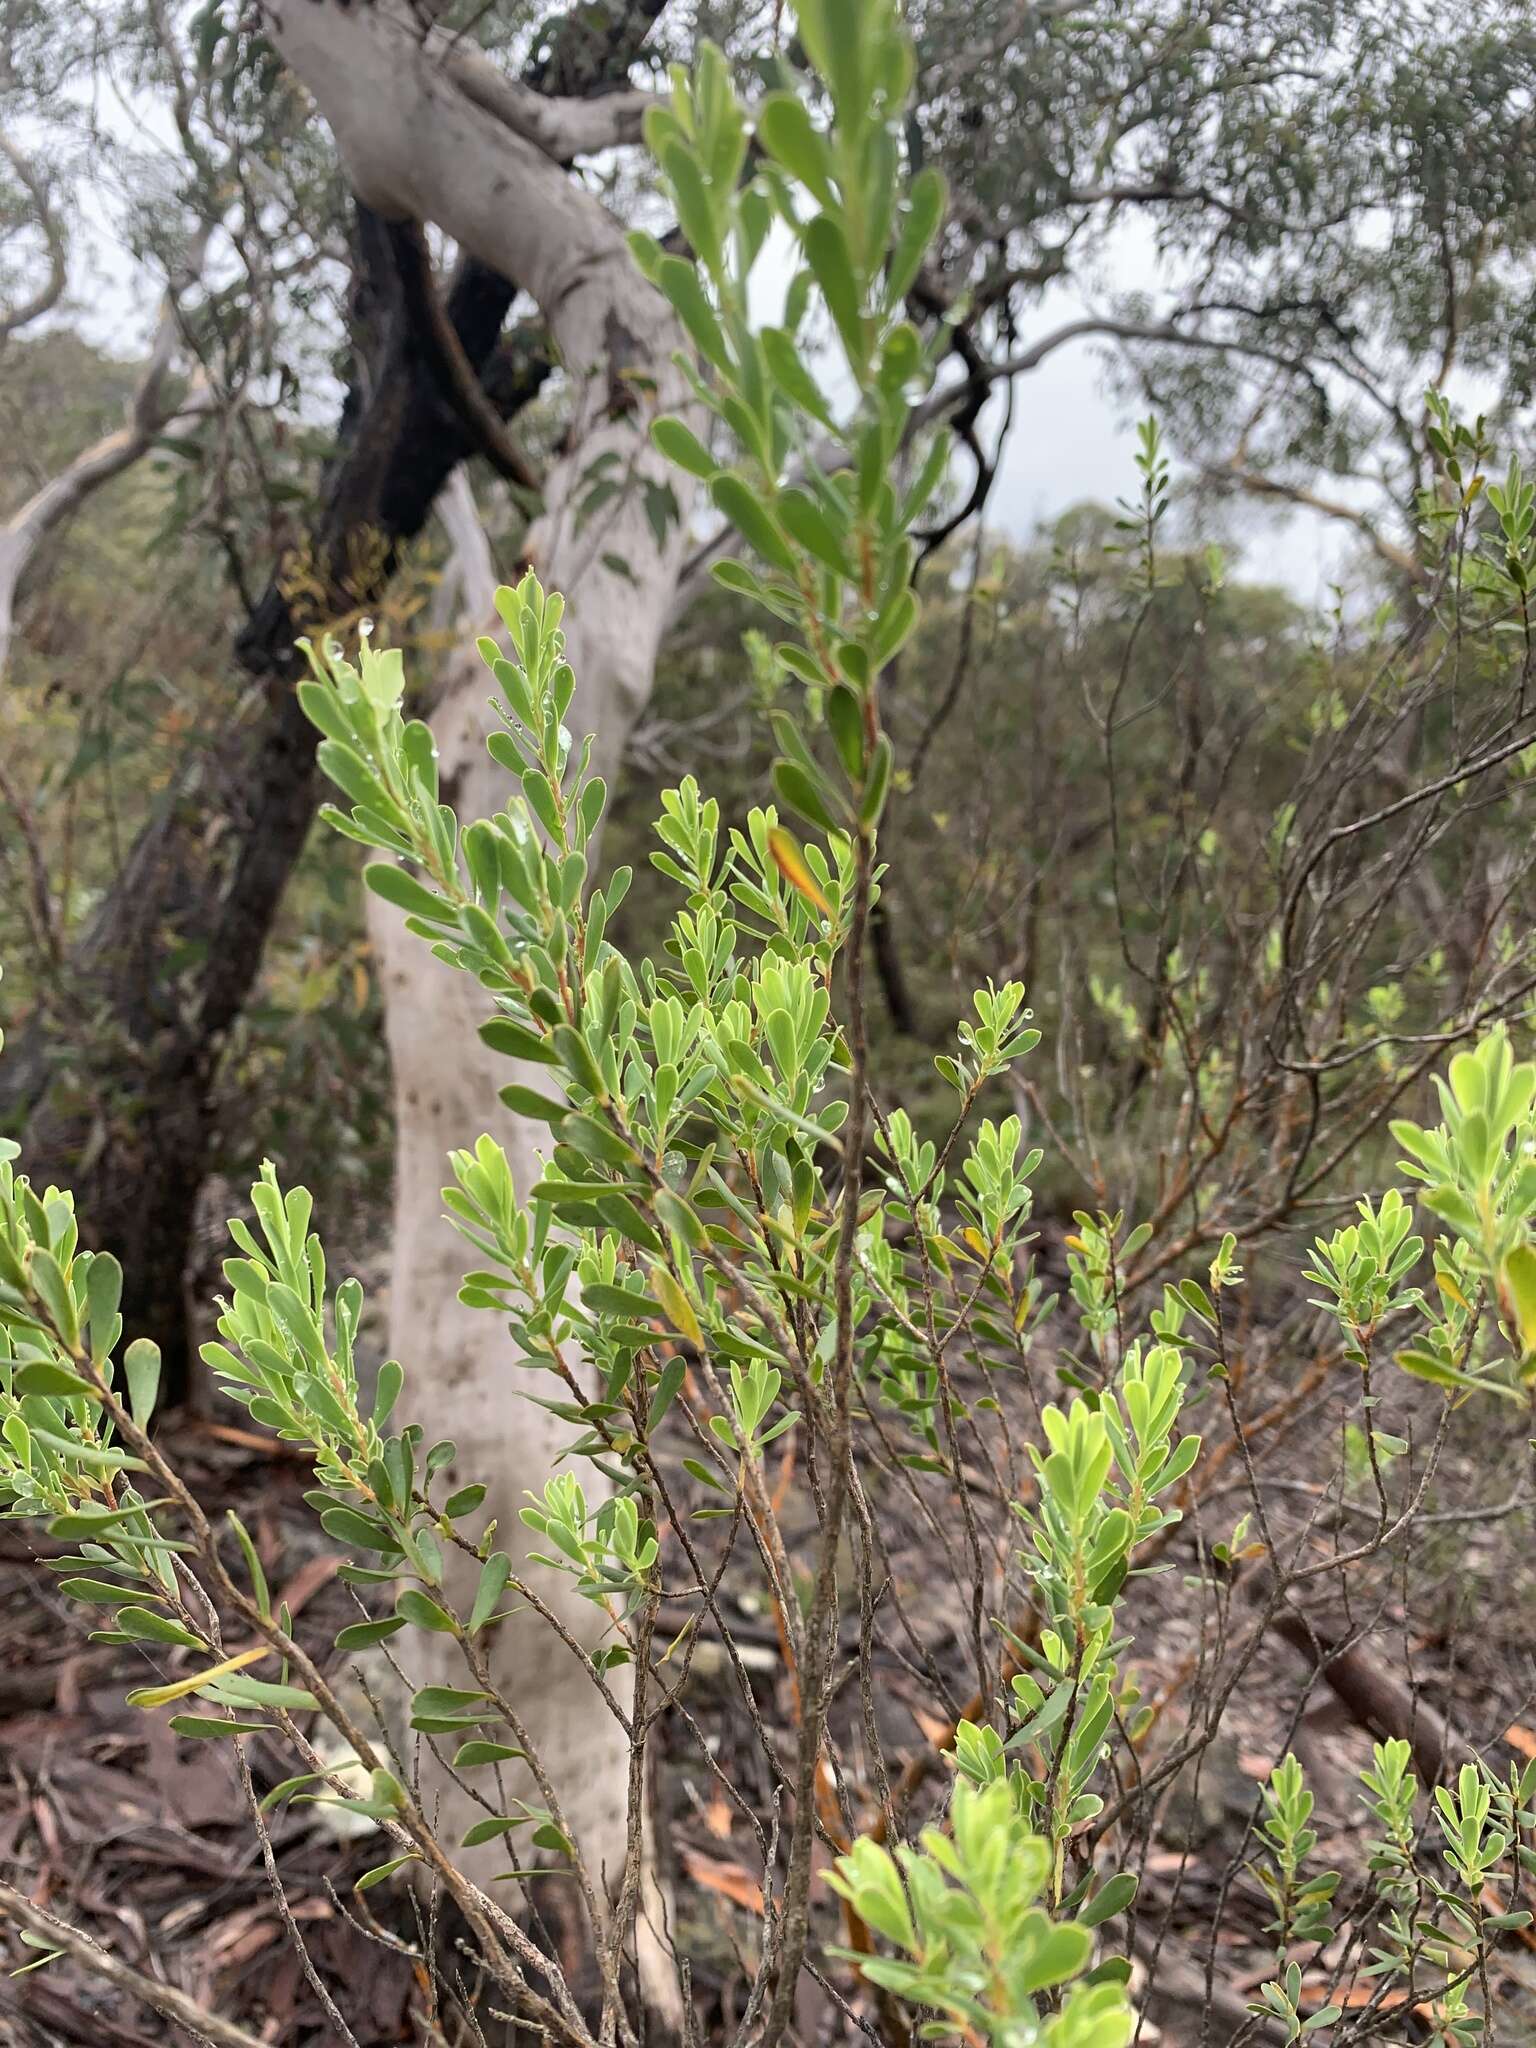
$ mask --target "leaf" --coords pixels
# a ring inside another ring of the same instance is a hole
[[[408,1624],[399,1614],[385,1617],[354,1623],[343,1628],[335,1638],[335,1647],[344,1652],[369,1648],[389,1638]]]
[[[364,869],[364,884],[378,897],[407,913],[439,925],[453,922],[453,913],[427,886],[404,869],[390,862],[375,862]]]
[[[509,1745],[482,1739],[471,1739],[462,1744],[455,1755],[452,1766],[456,1769],[467,1769],[505,1761],[522,1760],[525,1754],[521,1749]]]
[[[466,1710],[488,1699],[489,1695],[483,1691],[433,1685],[422,1688],[412,1697],[411,1708],[413,1717],[419,1715],[437,1717]]]
[[[1079,1923],[1088,1927],[1097,1927],[1105,1921],[1125,1911],[1136,1893],[1139,1881],[1133,1872],[1120,1872],[1110,1877],[1084,1905],[1079,1907],[1075,1916]]]
[[[830,833],[840,829],[816,781],[799,763],[781,757],[772,764],[771,777],[775,791],[792,809],[825,832]]]
[[[760,1884],[740,1862],[720,1860],[684,1845],[680,1852],[684,1869],[691,1881],[756,1916],[761,1916],[763,1905]]]
[[[795,559],[769,512],[741,476],[730,470],[715,476],[711,484],[711,494],[717,507],[755,551],[766,561],[792,579],[796,576]]]
[[[552,1126],[558,1124],[569,1112],[569,1104],[543,1095],[521,1084],[510,1084],[499,1091],[500,1100],[513,1114],[534,1121],[540,1121]]]
[[[161,1376],[161,1354],[159,1346],[152,1340],[140,1337],[133,1340],[126,1349],[123,1360],[130,1410],[134,1421],[141,1430],[147,1428],[155,1407]]]
[[[512,1832],[520,1826],[527,1824],[527,1815],[515,1817],[499,1816],[486,1818],[474,1823],[462,1837],[460,1846],[464,1848],[474,1847]]]
[[[131,1692],[126,1696],[127,1704],[143,1709],[155,1708],[194,1694],[210,1684],[242,1670],[271,1653],[265,1645],[235,1654],[202,1672],[166,1685]]]
[[[654,1265],[649,1274],[657,1300],[674,1328],[679,1330],[701,1353],[705,1347],[703,1332],[688,1296],[668,1269],[661,1265]]]
[[[138,1640],[190,1648],[206,1654],[209,1647],[203,1640],[168,1617],[149,1607],[133,1606],[121,1611],[117,1618],[117,1627],[123,1634]]]
[[[168,1725],[176,1735],[189,1739],[231,1739],[237,1735],[267,1732],[272,1727],[272,1723],[214,1716],[183,1716],[172,1716]]]
[[[20,1396],[46,1396],[50,1398],[69,1398],[81,1396],[98,1402],[103,1396],[89,1381],[62,1364],[51,1360],[34,1360],[17,1369],[12,1383],[14,1392]]]
[[[120,1306],[123,1277],[122,1266],[110,1253],[97,1253],[91,1260],[87,1275],[87,1317],[91,1340],[92,1361],[98,1366],[109,1356],[121,1333]]]
[[[258,1609],[264,1618],[269,1618],[271,1611],[269,1590],[264,1570],[252,1539],[237,1515],[230,1509],[227,1518],[242,1552]]]
[[[865,364],[867,345],[852,254],[841,224],[830,214],[821,213],[808,224],[802,236],[806,257],[838,329],[851,367],[856,375]]]
[[[825,916],[832,917],[832,908],[807,866],[800,848],[793,835],[783,828],[775,827],[768,832],[769,850],[776,866],[787,882]]]
[[[756,138],[769,155],[812,193],[822,207],[836,203],[831,174],[831,151],[826,137],[814,127],[804,102],[788,92],[769,95],[756,118]]]
[[[855,581],[856,573],[843,540],[834,530],[822,508],[806,492],[791,486],[780,492],[776,508],[779,519],[792,538],[824,565],[848,581]]]
[[[696,1250],[704,1249],[707,1241],[703,1226],[689,1204],[667,1187],[657,1188],[653,1200],[653,1205],[659,1219],[668,1230],[681,1237],[690,1248]]]
[[[653,423],[651,433],[654,444],[667,459],[686,472],[707,482],[712,480],[721,467],[682,419],[665,415]]]
[[[364,1873],[355,1883],[354,1890],[360,1892],[365,1891],[384,1881],[410,1863],[420,1860],[414,1850],[405,1853]]]
[[[1415,1349],[1396,1352],[1395,1361],[1401,1370],[1446,1388],[1470,1392],[1490,1392],[1517,1402],[1520,1396],[1494,1379],[1475,1378],[1432,1353]]]
[[[894,306],[901,302],[916,279],[924,256],[943,217],[947,195],[944,178],[936,169],[927,167],[913,180],[897,241],[886,270],[888,302]]]
[[[1510,1251],[1503,1263],[1503,1276],[1524,1356],[1536,1351],[1536,1247],[1523,1243]]]
[[[890,786],[893,764],[893,748],[889,736],[882,732],[877,735],[859,807],[861,823],[868,828],[877,824],[882,814]]]
[[[686,1376],[687,1360],[679,1355],[675,1355],[666,1362],[657,1378],[647,1416],[647,1436],[654,1432],[670,1407]]]
[[[454,1633],[455,1623],[444,1609],[417,1588],[408,1587],[400,1593],[396,1603],[396,1612],[414,1626],[440,1633]]]
[[[492,1553],[483,1563],[467,1626],[468,1632],[472,1637],[488,1622],[496,1610],[510,1577],[511,1568],[510,1559],[506,1553],[498,1551]]]

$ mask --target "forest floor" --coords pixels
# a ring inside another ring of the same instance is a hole
[[[0,1866],[11,1881],[147,1973],[176,1985],[280,2048],[315,2048],[334,2039],[270,1887],[228,1746],[177,1739],[163,1717],[124,1705],[124,1693],[148,1675],[138,1650],[90,1643],[88,1618],[58,1592],[38,1530],[0,1522]],[[1370,1831],[1355,1781],[1371,1750],[1346,1658],[1326,1664],[1275,1634],[1246,1669],[1214,1742],[1152,1802],[1137,1850],[1142,1890],[1131,1944],[1149,2046],[1220,2048],[1243,2029],[1245,2001],[1274,1968],[1249,1832],[1269,1769],[1291,1747],[1317,1797],[1318,1859],[1357,1882]],[[1370,1673],[1408,1674],[1409,1717],[1439,1713],[1490,1756],[1536,1755],[1535,1567],[1529,1511],[1460,1521],[1461,1505],[1518,1495],[1524,1442],[1493,1454],[1469,1432],[1447,1455],[1411,1558],[1397,1552],[1353,1585],[1350,1613],[1319,1603],[1311,1619],[1335,1643],[1347,1626]],[[945,1576],[916,1494],[887,1480],[882,1510],[906,1632],[882,1609],[871,1691],[886,1762],[917,1816],[942,1797],[947,1728],[976,1681],[967,1602]],[[724,2039],[741,2015],[750,1989],[761,1896],[753,1836],[675,1716],[664,1730],[658,1833],[705,2038]],[[170,1448],[212,1516],[233,1507],[252,1532],[275,1596],[287,1602],[302,1638],[322,1654],[356,1608],[303,1495],[308,1467],[263,1438],[215,1421],[170,1418]],[[287,1806],[269,1819],[291,1909],[321,1976],[340,1991],[360,2048],[422,2040],[426,1973],[357,1922],[351,1885],[380,1856],[375,1842],[340,1843],[311,1806]],[[1216,1680],[1202,1662],[1213,1610],[1190,1592],[1196,1541],[1224,1540],[1247,1504],[1239,1459],[1230,1456],[1135,1600],[1135,1641],[1125,1660],[1158,1715],[1140,1759],[1146,1770],[1194,1725]],[[0,1979],[0,2041],[8,2048],[142,2048],[194,2038],[63,1961]],[[1343,1428],[1342,1392],[1326,1384],[1283,1414],[1254,1449],[1275,1542],[1343,1546],[1358,1537],[1358,1511],[1324,1513],[1300,1473],[1319,1469],[1307,1448]],[[703,1644],[689,1667],[686,1702],[717,1763],[761,1815],[769,1810],[766,1762],[723,1657]],[[720,1589],[765,1732],[789,1754],[795,1709],[775,1630],[744,1542]],[[1494,1980],[1503,2048],[1536,2043],[1536,1942],[1526,1933],[1505,1944]],[[851,1682],[839,1692],[832,1725],[851,1786],[870,1793],[865,1701]],[[852,2032],[825,2004],[800,2016],[806,2048]],[[414,1936],[407,1904],[390,1885],[367,1902],[408,1944]],[[792,1486],[783,1512],[792,1553],[815,1527],[810,1503]],[[270,1788],[290,1767],[258,1737],[249,1746],[258,1787]],[[1308,1956],[1307,1995],[1318,2005],[1345,1955]],[[1413,2043],[1430,2037],[1406,2012],[1381,2038]],[[1370,1986],[1354,1975],[1348,1997],[1363,2004]],[[1213,1456],[1221,1423],[1207,1411]]]

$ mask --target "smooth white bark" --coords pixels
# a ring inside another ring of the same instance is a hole
[[[376,211],[433,222],[462,247],[527,289],[540,305],[570,383],[571,430],[545,484],[546,511],[529,538],[528,553],[546,586],[566,594],[569,651],[578,684],[571,725],[597,735],[596,767],[612,784],[631,725],[650,694],[655,660],[685,548],[686,486],[649,449],[648,424],[658,411],[689,410],[690,392],[672,358],[683,342],[669,308],[634,269],[620,224],[556,161],[634,122],[633,103],[603,112],[554,101],[535,123],[525,94],[477,58],[468,75],[398,0],[343,11],[329,0],[267,0],[271,36],[330,122],[355,189]],[[537,1177],[536,1148],[549,1137],[509,1116],[497,1096],[515,1072],[478,1038],[488,1005],[478,985],[442,966],[382,905],[372,906],[399,1117],[391,1346],[408,1370],[413,1410],[431,1435],[456,1441],[460,1477],[487,1482],[502,1544],[523,1557],[519,1505],[547,1479],[571,1433],[523,1396],[551,1392],[547,1379],[524,1368],[497,1317],[457,1301],[467,1250],[442,1215],[448,1153],[488,1130],[505,1145],[521,1188]],[[503,1625],[493,1652],[499,1678],[530,1727],[593,1878],[613,1887],[623,1873],[628,1740],[578,1663],[535,1617]],[[453,663],[433,714],[445,793],[466,820],[505,804],[508,782],[485,753],[490,679],[471,646]],[[540,1588],[583,1644],[596,1645],[606,1625],[598,1609],[564,1593],[558,1576],[534,1565]],[[658,542],[646,512],[644,479],[671,485],[679,513]],[[477,1816],[451,1784],[443,1786],[445,1829]],[[622,486],[588,519],[581,503],[599,477]],[[653,2000],[666,1977],[642,1945],[642,1971]],[[475,1876],[506,1865],[505,1848],[479,1852]],[[480,590],[473,629],[492,625],[488,590]]]

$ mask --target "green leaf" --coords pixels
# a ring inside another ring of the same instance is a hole
[[[412,1625],[439,1633],[454,1633],[454,1623],[450,1615],[440,1606],[417,1588],[408,1587],[401,1592],[396,1603],[396,1613]]]
[[[453,1760],[454,1769],[478,1767],[501,1762],[523,1760],[525,1753],[520,1748],[484,1739],[470,1739],[460,1746]]]
[[[527,1824],[528,1815],[514,1817],[489,1817],[474,1823],[462,1837],[460,1846],[466,1848],[475,1847],[510,1833],[519,1827]]]
[[[657,1190],[653,1198],[653,1204],[658,1218],[668,1230],[679,1236],[692,1250],[703,1250],[707,1241],[703,1225],[689,1204],[669,1189],[662,1187]]]
[[[766,99],[756,119],[756,138],[766,152],[815,197],[822,207],[835,205],[830,147],[825,136],[815,128],[805,104],[794,94],[777,92]]]
[[[828,792],[799,764],[781,757],[772,764],[771,779],[776,793],[794,811],[825,832],[836,832],[839,827],[826,799]]]
[[[711,484],[711,494],[717,507],[759,556],[792,579],[796,576],[795,558],[770,515],[743,478],[730,470],[716,475]]]
[[[1523,1354],[1527,1356],[1536,1351],[1536,1248],[1527,1243],[1510,1250],[1503,1263],[1503,1276]]]
[[[123,1365],[132,1417],[141,1430],[147,1430],[157,1399],[161,1374],[161,1354],[159,1346],[152,1340],[140,1337],[133,1340],[124,1352]]]
[[[124,1634],[138,1640],[190,1648],[206,1654],[209,1646],[197,1636],[168,1617],[146,1607],[134,1606],[121,1610],[117,1617],[117,1627]]]
[[[1095,1927],[1125,1911],[1134,1897],[1138,1887],[1138,1879],[1133,1872],[1120,1872],[1110,1877],[1076,1913],[1076,1918],[1082,1926]]]
[[[829,213],[820,213],[807,225],[802,238],[806,257],[839,332],[852,371],[858,377],[867,365],[867,342],[856,273],[849,245],[840,223]]]
[[[723,332],[694,265],[681,258],[664,257],[658,268],[656,282],[675,310],[702,355],[729,379],[734,376]]]
[[[569,1114],[569,1103],[548,1097],[520,1084],[510,1084],[499,1091],[500,1100],[515,1115],[554,1126]]]
[[[929,167],[919,173],[912,183],[896,244],[887,266],[887,299],[891,306],[899,305],[917,278],[923,258],[943,217],[947,196],[944,178],[936,169]]]
[[[102,1398],[101,1393],[87,1380],[63,1364],[48,1360],[34,1360],[16,1369],[12,1384],[14,1392],[19,1396],[46,1396],[50,1398],[69,1398],[81,1396],[96,1402]]]
[[[492,1553],[483,1564],[467,1625],[468,1633],[472,1636],[485,1626],[497,1609],[510,1577],[511,1568],[510,1559],[506,1553],[498,1551]]]
[[[861,823],[868,828],[876,825],[881,817],[888,794],[893,770],[893,749],[889,736],[883,732],[877,735],[859,807]]]
[[[401,1547],[399,1538],[383,1523],[347,1506],[339,1504],[321,1511],[320,1520],[323,1530],[337,1540],[382,1553],[397,1553]]]
[[[335,1648],[344,1652],[370,1648],[394,1635],[407,1625],[406,1620],[397,1614],[385,1617],[353,1623],[343,1628],[335,1638]]]
[[[768,328],[758,336],[770,377],[791,404],[829,429],[835,426],[834,416],[828,403],[800,356],[793,339],[785,329]]]
[[[543,1064],[556,1064],[558,1057],[546,1034],[535,1031],[506,1017],[496,1017],[479,1026],[479,1035],[484,1043],[494,1051],[512,1058],[523,1059]]]
[[[170,1729],[179,1736],[190,1739],[230,1739],[238,1735],[267,1732],[273,1724],[263,1721],[243,1720],[221,1716],[183,1716],[173,1716],[169,1722]]]
[[[667,459],[686,472],[707,482],[712,480],[721,467],[687,425],[676,416],[663,416],[653,423],[651,433],[654,444]]]
[[[453,924],[455,914],[432,890],[405,869],[388,862],[370,863],[364,870],[364,882],[372,893],[401,910],[437,925]]]
[[[227,1519],[241,1549],[257,1606],[263,1617],[269,1618],[271,1612],[270,1595],[265,1573],[253,1541],[240,1519],[232,1510],[228,1510]]]
[[[842,538],[835,532],[822,508],[805,492],[794,486],[780,492],[776,506],[778,517],[789,535],[826,567],[850,582],[856,580],[856,573]]]
[[[109,1253],[97,1253],[92,1257],[87,1276],[87,1317],[90,1334],[92,1361],[99,1366],[112,1352],[121,1334],[120,1306],[123,1278],[122,1265]]]

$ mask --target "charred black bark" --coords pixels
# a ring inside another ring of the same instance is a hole
[[[131,850],[117,884],[0,1073],[0,1123],[22,1129],[32,1178],[73,1187],[87,1242],[112,1248],[124,1265],[124,1323],[162,1344],[168,1399],[186,1392],[189,1365],[184,1288],[197,1194],[210,1164],[221,1048],[253,989],[267,935],[319,803],[313,734],[292,688],[301,663],[294,641],[379,602],[404,544],[422,532],[441,487],[472,446],[421,349],[400,297],[392,258],[379,223],[362,215],[360,283],[354,310],[355,370],[302,563],[281,562],[234,646],[247,680],[232,691],[230,731],[222,747],[195,761]],[[536,329],[500,336],[514,289],[479,265],[464,266],[445,308],[465,354],[504,417],[534,397],[551,366]]]
[[[313,734],[292,689],[301,664],[294,641],[378,604],[405,543],[420,533],[449,474],[479,446],[443,384],[440,355],[408,305],[386,225],[359,207],[357,282],[349,318],[353,372],[303,560],[282,560],[234,646],[247,683],[231,694],[230,737],[214,756],[197,759],[132,850],[117,884],[36,1016],[11,1043],[0,1077],[0,1127],[23,1133],[29,1173],[74,1189],[86,1242],[112,1249],[124,1265],[123,1317],[129,1333],[153,1336],[163,1348],[167,1400],[186,1394],[191,1371],[184,1290],[197,1198],[211,1158],[220,1052],[253,987],[273,918],[318,806]],[[535,395],[552,366],[535,328],[502,335],[516,286],[471,259],[459,266],[443,308],[460,349],[501,419],[510,418]],[[629,6],[579,5],[540,36],[525,76],[538,91],[592,95],[622,84],[666,0],[634,0]]]

